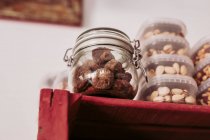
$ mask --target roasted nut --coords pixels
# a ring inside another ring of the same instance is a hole
[[[164,70],[166,74],[175,74],[176,72],[176,71],[173,67],[165,66]]]
[[[95,61],[91,60],[87,60],[84,64],[83,67],[91,71],[94,71],[98,69],[99,67],[98,63],[97,65]]]
[[[208,79],[209,77],[210,79],[210,64],[208,65],[206,65],[203,69],[198,72],[196,72],[198,73],[194,75],[194,77],[198,85],[202,84],[200,83]]]
[[[181,76],[182,75],[187,75],[188,71],[186,66],[184,65],[182,65],[180,69]]]
[[[158,97],[154,97],[153,101],[156,102],[164,102],[164,97],[160,96],[156,96]]]
[[[158,96],[158,91],[153,91],[151,95],[150,94],[150,99],[152,102],[154,98]]]
[[[175,52],[176,51],[172,50],[168,53],[171,54],[175,54]]]
[[[91,87],[91,85],[87,79],[86,79],[82,81],[77,81],[77,82],[74,86],[74,92],[77,93],[85,91],[90,85]]]
[[[178,88],[173,88],[171,91],[171,93],[175,95],[179,95],[183,93],[183,90]]]
[[[114,79],[114,76],[113,71],[112,73],[109,69],[103,68],[99,69],[98,69],[95,74],[95,77],[93,77],[92,82],[93,87],[97,89],[110,89],[112,87]]]
[[[173,46],[171,44],[167,44],[163,47],[163,51],[168,54],[173,50]]]
[[[164,95],[164,101],[167,102],[171,102],[171,96],[170,95],[166,95],[165,97]]]
[[[113,72],[124,72],[123,67],[122,69],[122,64],[114,59],[111,59],[110,61],[106,63],[104,67],[112,71]]]
[[[149,77],[151,77],[155,76],[155,70],[154,69],[150,69],[147,74],[148,74]]]
[[[174,62],[173,67],[177,74],[181,73],[180,72],[180,67],[178,63],[175,63]]]
[[[161,96],[165,96],[169,94],[170,93],[170,89],[167,87],[159,87],[158,90],[158,95]]]
[[[208,89],[205,89],[207,90],[203,92],[203,93],[198,96],[197,97],[198,104],[205,105],[210,105],[210,93]]]
[[[133,88],[128,81],[124,80],[115,80],[113,87],[112,86],[113,92],[118,92],[120,97],[132,99],[135,95],[135,93],[133,89]]]
[[[126,81],[130,82],[132,78],[132,75],[130,73],[126,72],[127,73],[117,73],[116,75],[116,79],[126,80]]]
[[[107,62],[113,59],[114,59],[114,57],[111,52],[112,50],[105,48],[96,48],[98,49],[94,49],[92,52],[92,55],[93,59],[97,64],[101,66],[102,65],[103,65]]]
[[[155,74],[158,75],[162,75],[164,72],[164,66],[160,65],[156,68]]]
[[[195,104],[196,102],[195,98],[192,96],[188,96],[185,98],[185,102],[188,104]]]
[[[177,54],[180,55],[186,55],[186,49],[182,48],[178,50],[177,49]]]
[[[196,74],[196,78],[199,79],[202,77],[202,74],[203,73],[199,72]]]
[[[173,95],[172,98],[172,102],[177,103],[184,103],[185,94],[184,96],[184,94],[175,94],[177,95]]]
[[[158,54],[156,50],[154,49],[149,49],[147,53],[147,56],[152,56]]]
[[[74,92],[81,92],[87,89],[90,85],[90,82],[89,84],[88,79],[85,78],[87,74],[91,73],[90,69],[87,67],[82,66],[78,66],[75,70],[75,72],[73,78],[73,82]]]

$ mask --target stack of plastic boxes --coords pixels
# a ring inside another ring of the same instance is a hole
[[[186,32],[186,28],[184,23],[176,19],[166,19],[161,18],[157,19],[152,19],[145,22],[141,28],[137,36],[141,43],[141,47],[143,56],[142,60],[147,73],[148,79],[148,83],[146,83],[143,76],[140,72],[140,89],[135,99],[138,100],[143,100],[157,102],[169,102],[173,103],[194,104],[196,103],[196,99],[197,85],[195,81],[192,77],[194,70],[194,66],[192,61],[189,56],[190,49],[189,44],[185,38]]]
[[[194,78],[196,81],[198,86],[197,103],[201,105],[210,105],[210,36],[206,36],[197,42],[193,47],[191,53],[191,57],[195,66]]]

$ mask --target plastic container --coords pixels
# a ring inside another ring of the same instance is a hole
[[[162,102],[190,104],[196,104],[196,93],[198,89],[196,83],[194,79],[188,76],[183,76],[179,75],[173,76],[175,75],[164,75],[160,76],[156,76],[150,79],[149,80],[148,84],[145,84],[144,88],[141,91],[141,95],[137,97],[141,100],[156,102]]]
[[[193,76],[196,81],[198,85],[202,84],[202,82],[206,81],[209,77],[210,79],[210,57],[206,57],[206,58],[202,60],[196,65],[195,70],[194,76]]]
[[[66,53],[64,58],[68,63],[70,67],[68,73],[68,85],[70,92],[75,93],[80,93],[91,96],[99,96],[115,98],[122,98],[131,99],[135,96],[138,89],[138,85],[139,81],[137,74],[137,69],[142,66],[140,62],[141,56],[140,51],[136,43],[134,47],[133,47],[129,38],[125,33],[116,29],[110,28],[93,28],[82,33],[77,39],[76,44],[72,51],[72,55],[68,56],[68,50]]]
[[[201,84],[198,88],[197,100],[197,104],[202,105],[209,105],[210,107],[210,79],[207,80]]]
[[[190,55],[195,65],[199,63],[199,61],[203,60],[205,58],[210,56],[210,36],[207,36],[203,38],[196,43],[193,47],[191,51],[191,54]]]
[[[142,43],[142,51],[143,57],[148,57],[153,56],[159,54],[171,54],[184,55],[189,56],[190,49],[188,41],[185,39],[177,36],[167,35],[156,35],[158,36],[154,36],[147,40]]]
[[[153,18],[155,19],[151,19],[144,22],[139,31],[136,38],[142,40],[144,40],[156,35],[163,34],[169,35],[168,34],[184,37],[185,37],[187,30],[185,25],[181,20],[169,18]]]
[[[147,59],[142,62],[144,62],[144,66],[146,70],[147,74],[148,77],[152,77],[158,75],[168,74],[177,75],[183,75],[192,76],[194,71],[194,66],[192,60],[186,56],[173,55],[165,54],[159,54],[161,55],[157,55],[150,57]]]

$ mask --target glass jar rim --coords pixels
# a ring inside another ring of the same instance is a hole
[[[95,28],[92,28],[87,30],[83,32],[77,37],[76,42],[77,42],[84,37],[85,37],[86,33],[88,36],[88,32],[90,34],[94,34],[101,31],[106,32],[110,32],[114,33],[114,32],[122,36],[123,36],[129,40],[130,40],[129,36],[127,34],[120,30],[114,28],[106,27],[99,27]]]
[[[73,51],[72,51],[74,55],[79,51],[88,47],[98,45],[110,45],[117,46],[124,49],[128,51],[132,54],[134,50],[133,46],[132,45],[129,37],[123,32],[117,29],[105,27],[100,27],[98,28],[93,28],[85,31],[79,35],[76,41],[76,45],[74,46]],[[95,40],[96,38],[97,40],[97,41]],[[85,43],[86,41],[86,45]],[[99,40],[101,41],[98,41]]]

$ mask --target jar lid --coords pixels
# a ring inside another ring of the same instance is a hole
[[[186,25],[180,20],[172,18],[152,18],[154,19],[150,19],[144,22],[141,27],[136,37],[136,38],[141,40],[143,36],[145,33],[146,32],[150,29],[152,29],[157,28],[157,29],[161,27],[161,28],[165,28],[165,30],[175,30],[179,29],[180,31],[183,35],[184,36],[186,35],[187,31]]]
[[[83,49],[91,46],[100,45],[111,45],[119,47],[124,49],[130,52],[131,53],[133,53],[134,49],[132,45],[131,44],[130,38],[123,32],[119,30],[113,28],[101,27],[99,28],[93,28],[88,30],[84,32],[79,35],[76,41],[76,44],[74,48],[73,49],[73,54],[75,54],[79,51]]]
[[[189,48],[190,50],[189,44],[187,40],[181,37],[172,35],[164,35],[160,34],[160,35],[153,36],[150,38],[144,41],[143,40],[142,48],[142,52],[144,52],[149,49],[151,48],[156,49],[154,48],[161,49],[162,49],[164,45],[168,44],[172,44],[174,47],[175,48],[179,49],[184,48],[186,48],[188,52]]]
[[[193,58],[195,54],[202,46],[206,44],[210,44],[210,35],[209,35],[207,36],[206,36],[202,38],[192,47],[190,56],[192,57],[190,58]]]

